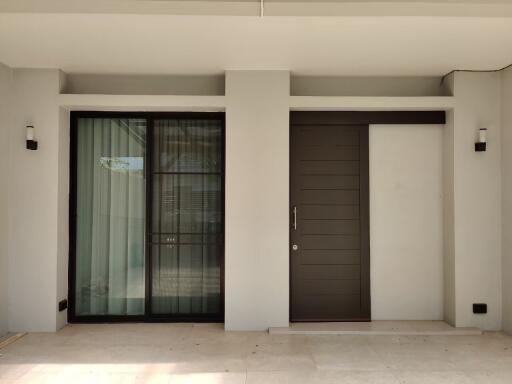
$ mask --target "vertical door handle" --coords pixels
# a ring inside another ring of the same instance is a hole
[[[297,207],[295,206],[293,206],[293,229],[296,230],[297,230]]]

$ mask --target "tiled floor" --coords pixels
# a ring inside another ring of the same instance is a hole
[[[202,326],[159,324],[119,324],[115,325],[72,325],[55,334],[29,334],[0,351],[0,383],[64,383],[69,384],[96,383],[249,383],[281,384],[320,383],[434,383],[438,384],[479,383],[512,383],[512,337],[499,333],[488,333],[478,336],[305,335],[271,335],[265,332],[224,332],[220,326]]]
[[[423,336],[440,336],[457,335],[461,336],[482,334],[481,330],[477,328],[455,328],[443,321],[374,321],[370,322],[339,322],[335,323],[329,322],[303,323],[294,323],[287,327],[274,327],[269,330],[271,334],[290,334],[329,335],[400,335]]]

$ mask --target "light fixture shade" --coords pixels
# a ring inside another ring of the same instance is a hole
[[[33,125],[27,125],[26,128],[26,149],[31,150],[37,150],[38,148],[38,143],[35,139],[35,130]]]
[[[35,130],[33,125],[27,125],[26,128],[26,140],[29,141],[33,141],[35,136]]]
[[[482,143],[486,143],[487,141],[487,128],[480,128],[479,133],[479,142]]]
[[[475,144],[475,151],[478,152],[485,152],[487,149],[487,128],[479,128],[478,140]]]

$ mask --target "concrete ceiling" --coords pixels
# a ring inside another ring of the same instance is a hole
[[[57,68],[76,73],[199,74],[221,73],[226,69],[286,69],[302,75],[393,76],[439,75],[454,69],[494,69],[512,63],[512,17],[511,1],[465,1],[489,12],[496,7],[502,7],[502,13],[478,17],[466,14],[433,16],[433,7],[426,13],[413,16],[395,15],[378,16],[364,13],[361,7],[358,15],[316,16],[292,16],[299,8],[291,8],[285,16],[230,16],[223,15],[227,9],[215,16],[205,14],[204,2],[186,2],[200,4],[203,12],[178,14],[171,9],[161,14],[105,11],[92,13],[85,9],[65,10],[65,3],[83,7],[95,1],[83,2],[68,0],[60,3],[61,8],[44,12],[33,7],[28,0],[2,0],[0,4],[0,61],[12,67]],[[143,4],[158,3],[153,0],[117,0],[117,4]],[[249,1],[229,1],[237,7],[245,2],[254,7],[259,2]],[[298,1],[271,1],[296,6]],[[176,4],[176,1],[158,0],[160,4]],[[43,3],[57,5],[58,1],[48,0]],[[212,4],[229,2],[208,1]],[[460,5],[457,0],[449,4]],[[347,2],[337,1],[335,5]]]

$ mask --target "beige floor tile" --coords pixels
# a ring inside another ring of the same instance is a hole
[[[189,374],[182,374],[172,375],[170,379],[170,384],[244,384],[246,381],[246,373],[191,373]]]
[[[248,372],[247,377],[247,384],[361,384],[365,383],[382,384],[397,384],[399,383],[395,376],[389,372],[374,371],[370,372],[366,371],[310,371],[306,372]]]
[[[141,374],[137,375],[135,379],[134,384],[170,384],[171,382],[171,374],[160,373],[158,374]]]
[[[277,336],[265,334],[254,335],[254,336],[247,345],[248,349],[246,358],[248,371],[289,371],[297,370],[301,371],[308,370],[314,370],[316,367],[307,337],[292,337],[288,335],[284,336]]]
[[[0,382],[11,380],[15,380],[20,378],[28,373],[34,369],[34,365],[30,364],[20,361],[21,362],[0,363]]]
[[[0,351],[0,380],[1,384],[40,383],[65,384],[98,383],[234,383],[313,383],[368,383],[387,384],[410,383],[497,384],[512,383],[512,337],[499,333],[488,333],[478,336],[324,335],[271,335],[265,332],[225,332],[220,325],[195,326],[190,324],[107,324],[103,325],[72,325],[55,334],[30,334]],[[408,324],[412,327],[428,326],[424,324]]]
[[[280,327],[270,328],[270,334],[303,334],[316,335],[320,334],[365,335],[371,334],[372,335],[433,335],[437,334],[448,335],[462,334],[466,335],[471,334],[481,334],[480,330],[476,328],[455,328],[443,321],[374,321],[372,322],[347,322],[295,323],[291,324],[287,327]]]
[[[485,371],[470,371],[466,373],[471,380],[471,384],[508,384],[512,383],[512,366],[507,370]]]
[[[312,341],[312,351],[313,357],[318,369],[325,370],[371,370],[380,371],[388,369],[385,362],[371,347],[368,343],[366,337],[362,338],[355,336],[335,336],[337,337],[325,338]]]
[[[394,373],[400,384],[473,384],[473,382],[469,376],[465,372],[455,371],[444,371],[440,372],[432,371],[410,371],[404,372],[400,371]]]

